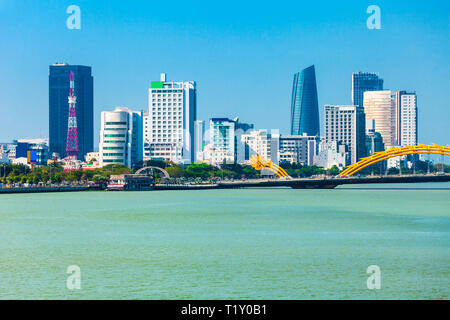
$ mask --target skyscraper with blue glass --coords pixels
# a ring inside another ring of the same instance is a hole
[[[91,67],[87,66],[63,64],[54,64],[49,67],[49,145],[50,153],[58,153],[62,158],[66,157],[66,148],[68,125],[68,115],[69,109],[68,100],[70,84],[70,72],[74,72],[74,78],[75,86],[74,91],[76,98],[76,106],[78,145],[78,159],[83,160],[86,153],[93,151],[93,132],[94,128],[93,105],[93,78],[91,72]]]
[[[313,65],[295,74],[294,77],[291,102],[291,135],[300,135],[305,134],[309,136],[317,136],[320,134],[317,89],[316,83],[315,68]]]
[[[364,101],[364,92],[369,91],[378,91],[383,90],[383,79],[381,79],[377,73],[362,72],[352,73],[352,104],[357,106],[364,107],[363,99]]]

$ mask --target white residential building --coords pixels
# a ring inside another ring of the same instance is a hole
[[[133,111],[125,107],[120,107],[110,111],[103,111],[101,114],[101,126],[99,152],[99,163],[100,167],[110,164],[123,164],[132,167],[144,159],[142,154],[143,148],[143,111],[139,112]]]
[[[253,130],[247,133],[241,135],[241,140],[245,147],[244,162],[242,162],[246,164],[250,164],[250,158],[256,154],[277,164],[279,163],[278,159],[279,143],[280,135],[278,130],[273,130],[269,133],[266,129],[261,129],[259,130]]]
[[[401,146],[408,145],[417,145],[418,141],[418,126],[417,103],[417,98],[416,93],[409,93],[405,91],[400,91],[397,93],[396,114],[396,134],[397,144]]]
[[[336,165],[341,170],[345,167],[350,164],[350,157],[347,151],[348,147],[344,144],[342,144],[336,141],[329,141],[331,142],[322,141],[319,145],[319,150],[318,154],[315,158],[315,164],[320,167],[327,169],[329,169]]]
[[[160,81],[152,81],[149,91],[149,104],[148,117],[143,120],[148,123],[144,128],[144,160],[156,159],[188,164],[195,161],[194,130],[194,123],[196,119],[197,100],[196,97],[196,83],[193,81],[166,81],[166,74],[162,72]]]

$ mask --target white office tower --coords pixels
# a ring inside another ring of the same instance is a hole
[[[400,91],[397,93],[396,114],[396,132],[397,144],[401,146],[410,145],[417,145],[418,141],[418,136],[417,105],[417,98],[416,93],[409,93],[405,91]]]
[[[256,154],[261,156],[266,159],[271,161],[277,164],[279,163],[278,159],[279,143],[280,135],[278,130],[273,130],[269,133],[266,129],[262,129],[258,130],[253,130],[241,135],[241,140],[245,148],[243,164],[250,164],[250,158]]]
[[[203,155],[205,140],[204,142],[205,125],[205,121],[203,120],[195,120],[194,125],[194,136],[195,162],[202,162],[204,159],[204,153]]]
[[[99,152],[99,163],[100,167],[110,164],[123,164],[129,167],[133,167],[143,160],[143,112],[133,111],[125,107],[120,107],[110,111],[103,111],[101,114],[101,126]]]
[[[347,145],[351,163],[355,163],[366,154],[365,136],[365,118],[363,108],[355,106],[325,105],[325,141],[330,142],[335,141],[341,144]]]
[[[320,141],[320,138],[316,136],[308,136],[305,134],[301,135],[280,135],[279,156],[279,161],[281,162],[300,163],[304,165],[310,166],[314,164],[314,157],[317,155],[318,145]]]
[[[149,91],[149,97],[148,126],[143,134],[146,139],[144,142],[144,160],[162,160],[188,164],[195,161],[194,125],[196,118],[196,83],[193,81],[167,81],[166,74],[162,73],[159,81],[152,81]]]
[[[375,131],[381,134],[382,139],[386,149],[394,146],[397,144],[396,133],[396,99],[397,95],[395,91],[384,90],[382,91],[368,91],[364,92],[364,112],[366,116],[366,119],[375,120]]]

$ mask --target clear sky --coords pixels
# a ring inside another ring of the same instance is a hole
[[[101,111],[124,105],[136,110],[147,109],[148,86],[151,80],[158,80],[160,72],[166,72],[169,80],[196,80],[198,88],[198,118],[207,120],[211,117],[240,117],[241,121],[254,123],[256,128],[279,128],[282,134],[289,132],[291,87],[294,73],[312,64],[316,65],[319,105],[322,120],[323,104],[351,104],[351,73],[357,71],[378,72],[384,80],[385,89],[417,91],[418,96],[419,118],[419,141],[425,143],[450,144],[449,35],[450,1],[350,1],[176,1],[160,1],[62,0],[44,1],[0,0],[0,142],[7,142],[15,138],[48,137],[48,66],[57,61],[92,66],[94,81],[95,146],[97,145]],[[81,8],[81,30],[68,30],[66,8],[73,3]],[[373,3],[381,8],[381,30],[368,30],[366,8]]]

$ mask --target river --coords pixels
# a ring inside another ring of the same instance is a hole
[[[286,188],[225,190],[124,192],[89,191],[84,192],[0,195],[0,299],[339,299],[449,299],[450,283],[450,183],[429,184],[350,186],[329,190],[295,190]],[[73,264],[80,269],[81,289],[69,290],[66,285],[67,268]],[[370,264],[380,266],[381,288],[370,290],[367,286],[367,268]]]

